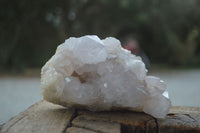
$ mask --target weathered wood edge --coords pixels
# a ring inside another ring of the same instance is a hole
[[[50,132],[65,133],[73,133],[81,131],[81,132],[102,133],[143,133],[141,132],[150,133],[165,133],[170,132],[174,133],[185,132],[197,133],[200,132],[200,108],[196,107],[183,107],[177,106],[172,108],[170,112],[165,119],[156,119],[149,115],[140,112],[122,111],[93,112],[88,111],[84,110],[79,110],[67,109],[60,106],[49,103],[45,101],[40,101],[30,107],[25,111],[10,120],[5,124],[0,126],[0,133],[20,132],[21,133],[45,132],[52,133]],[[54,128],[51,127],[54,126]]]

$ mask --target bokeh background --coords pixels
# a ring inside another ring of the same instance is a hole
[[[31,0],[0,0],[0,108],[0,124],[6,122],[8,119],[22,111],[32,104],[42,99],[40,92],[39,82],[40,78],[40,69],[44,64],[54,53],[57,46],[63,42],[67,38],[71,36],[79,37],[88,34],[93,34],[97,35],[102,39],[109,36],[113,36],[124,42],[128,35],[137,40],[140,48],[148,58],[150,65],[149,70],[151,74],[158,76],[166,81],[173,105],[190,106],[196,106],[200,107],[200,51],[200,0],[96,0]]]

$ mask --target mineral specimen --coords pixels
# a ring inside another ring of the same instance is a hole
[[[43,67],[41,73],[41,87],[43,96],[45,100],[68,107],[83,108],[93,111],[99,111],[119,109],[125,109],[138,111],[142,111],[157,118],[164,118],[171,107],[171,101],[169,100],[168,93],[166,90],[166,86],[163,81],[156,77],[146,75],[147,71],[140,57],[137,57],[121,47],[120,41],[112,37],[101,40],[96,35],[87,35],[79,38],[71,37],[58,47],[55,54]]]

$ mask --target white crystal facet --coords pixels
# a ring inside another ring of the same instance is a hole
[[[120,41],[112,37],[101,40],[96,35],[88,35],[78,38],[72,37],[66,40],[63,44],[59,45],[54,56],[43,66],[41,73],[41,87],[43,96],[45,100],[65,106],[80,108],[85,108],[94,111],[99,111],[116,109],[126,109],[138,111],[143,111],[157,118],[164,118],[171,108],[171,102],[169,99],[165,83],[157,77],[149,76],[146,75],[147,71],[144,64],[141,59],[121,47]]]

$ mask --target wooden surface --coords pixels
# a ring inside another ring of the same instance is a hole
[[[0,132],[3,133],[191,133],[200,133],[200,108],[194,107],[173,107],[170,112],[165,119],[156,119],[144,113],[135,112],[127,111],[118,111],[96,112],[97,113],[84,110],[79,110],[69,109],[43,101],[41,101],[30,107],[30,108],[13,118],[7,123],[0,127]]]

